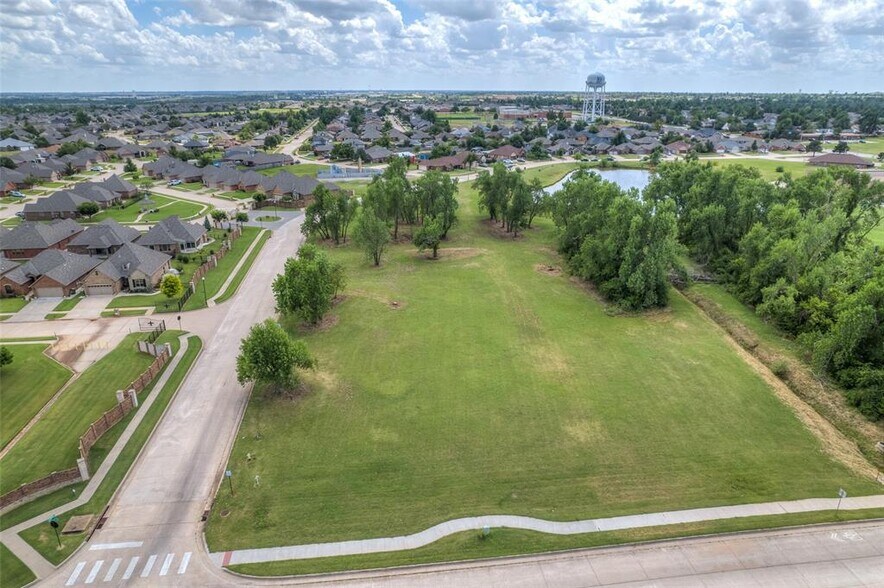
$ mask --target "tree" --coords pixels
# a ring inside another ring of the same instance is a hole
[[[0,367],[11,364],[14,360],[14,356],[7,346],[0,346]]]
[[[210,214],[214,222],[216,227],[219,227],[223,221],[228,220],[228,215],[226,211],[219,209],[213,209]]]
[[[129,173],[133,173],[137,172],[137,167],[135,163],[133,162],[131,158],[127,158],[124,167],[124,172]]]
[[[348,228],[356,212],[357,204],[346,191],[342,190],[332,192],[325,185],[321,184],[314,190],[313,201],[305,208],[305,218],[301,229],[304,236],[316,236],[322,239],[333,239],[337,245],[346,241]]]
[[[430,171],[414,182],[413,186],[418,208],[419,221],[424,222],[426,218],[439,219],[442,240],[446,238],[448,232],[457,219],[456,213],[459,206],[456,196],[457,192],[457,180],[452,178],[448,175],[438,171]]]
[[[2,156],[0,159],[0,167],[11,169],[16,169],[16,164],[10,157],[6,156]]]
[[[315,362],[310,355],[304,342],[292,339],[279,324],[268,318],[264,322],[252,326],[246,338],[241,341],[239,354],[236,361],[237,379],[241,385],[251,382],[267,385],[274,391],[291,390],[298,382],[296,369],[308,369],[314,367]]]
[[[442,229],[441,224],[437,219],[432,219],[422,225],[415,234],[413,238],[413,244],[421,251],[427,249],[431,249],[433,254],[433,259],[437,259],[437,252],[441,242]]]
[[[241,211],[236,213],[235,217],[235,221],[239,224],[240,228],[244,225],[243,224],[249,221],[249,217],[247,213]]]
[[[818,152],[822,151],[822,142],[818,139],[814,139],[809,142],[807,146],[807,150],[809,150],[814,156]]]
[[[302,245],[296,258],[288,258],[285,263],[284,272],[274,279],[272,286],[278,309],[282,312],[295,314],[305,321],[316,325],[331,307],[332,300],[343,283],[343,274],[339,264],[331,262],[326,253],[320,250],[313,244]]]
[[[88,124],[91,120],[88,114],[87,114],[82,110],[77,110],[75,117],[75,121],[78,126],[84,126]]]
[[[87,201],[82,203],[77,206],[77,211],[80,215],[88,217],[98,213],[101,209],[97,203],[91,201]]]
[[[374,208],[382,219],[392,223],[394,228],[393,238],[398,239],[399,224],[409,219],[409,211],[413,210],[413,193],[412,188],[406,177],[407,162],[403,158],[394,158],[380,176],[376,176],[369,185],[364,199],[366,203]]]
[[[66,155],[71,155],[76,153],[84,149],[90,147],[84,140],[78,140],[74,142],[66,142],[61,145],[55,154],[59,157]]]
[[[203,224],[204,228],[208,231],[212,228],[212,226],[209,220],[209,216],[205,216]]]
[[[346,143],[338,143],[334,144],[330,153],[330,158],[337,161],[342,160],[351,160],[355,159],[355,151],[352,144]]]
[[[833,149],[833,152],[838,153],[844,153],[848,151],[849,151],[849,145],[844,141],[839,141]]]
[[[159,288],[162,294],[163,294],[169,299],[178,298],[182,295],[184,288],[179,276],[171,273],[163,276],[160,282]]]
[[[378,217],[373,206],[363,207],[361,215],[357,219],[353,231],[353,239],[356,244],[363,249],[367,257],[375,266],[379,266],[384,252],[390,240],[390,232],[386,222]]]
[[[263,143],[264,149],[267,150],[274,149],[280,144],[281,140],[278,135],[269,135],[265,137]]]

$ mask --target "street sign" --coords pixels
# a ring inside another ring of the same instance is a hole
[[[225,472],[225,476],[228,478],[232,477],[232,471],[230,470],[226,470]]]
[[[59,527],[59,520],[58,516],[53,515],[48,521],[51,526],[56,529]]]
[[[843,488],[839,488],[838,494],[839,498],[841,498],[842,499],[847,497],[847,493]]]

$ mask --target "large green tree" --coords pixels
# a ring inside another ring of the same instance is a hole
[[[354,242],[365,252],[367,258],[376,266],[380,265],[384,253],[390,241],[390,234],[388,225],[377,213],[373,206],[365,206],[355,223],[353,231]]]
[[[252,382],[271,386],[274,391],[281,391],[293,388],[298,383],[297,369],[307,369],[313,367],[315,363],[303,341],[293,339],[274,321],[268,319],[263,322],[252,326],[247,337],[242,340],[236,362],[237,379],[241,385]]]
[[[271,286],[280,312],[293,314],[312,324],[318,324],[331,307],[334,298],[343,285],[343,274],[340,264],[331,261],[326,253],[312,244],[301,245],[296,258],[288,258],[285,263],[283,273],[276,276]]]

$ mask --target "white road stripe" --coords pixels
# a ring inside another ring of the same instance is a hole
[[[152,554],[154,555],[150,555],[140,575],[140,577],[144,578],[148,577],[157,558],[157,554]]]
[[[171,565],[174,558],[174,553],[170,553],[166,555],[166,556],[162,565],[159,575],[163,576],[167,575]]]
[[[185,573],[191,557],[191,552],[185,552],[181,562],[178,569],[178,575]]]
[[[108,570],[108,571],[103,580],[104,582],[108,582],[112,580],[114,576],[122,561],[122,558],[115,558],[112,563]]]
[[[131,559],[122,577],[123,580],[127,580],[131,577],[140,558],[139,556],[135,556],[131,558]]]
[[[93,583],[103,565],[103,560],[97,560],[94,564],[90,572],[85,581],[86,584],[90,584]]]
[[[119,549],[134,548],[141,547],[144,543],[139,541],[140,542],[124,542],[116,543],[94,544],[89,547],[89,551]]]
[[[73,586],[76,582],[80,574],[85,566],[87,562],[79,562],[70,576],[65,585],[68,586]]]

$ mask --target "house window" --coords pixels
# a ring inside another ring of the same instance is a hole
[[[144,279],[130,279],[130,290],[147,290],[147,281]]]
[[[4,286],[4,290],[5,294],[9,295],[14,294],[14,291],[11,285],[7,284],[5,285]]]

